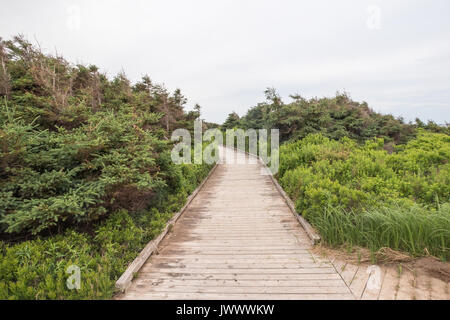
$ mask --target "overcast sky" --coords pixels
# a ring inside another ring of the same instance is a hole
[[[242,115],[251,107],[264,100],[263,92],[266,87],[276,87],[286,102],[290,101],[289,94],[298,93],[307,98],[313,97],[332,96],[337,91],[347,91],[354,100],[368,102],[373,109],[412,120],[416,117],[435,120],[439,123],[450,122],[450,0],[335,1],[272,1],[258,0],[252,1],[208,0],[162,1],[126,0],[47,1],[1,0],[0,21],[0,36],[6,39],[23,32],[32,42],[36,38],[47,51],[52,52],[56,49],[70,61],[96,64],[111,77],[123,69],[133,82],[148,73],[153,81],[164,84],[171,90],[179,87],[189,100],[188,110],[197,102],[203,107],[203,116],[206,120],[221,123],[230,112],[235,111]]]

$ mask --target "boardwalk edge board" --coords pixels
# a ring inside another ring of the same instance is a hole
[[[313,228],[301,215],[296,212],[294,204],[290,198],[288,197],[286,193],[279,184],[277,180],[274,178],[272,174],[270,176],[272,181],[275,185],[277,189],[282,196],[285,200],[288,206],[293,214],[299,222],[305,231],[308,236],[311,240],[312,244],[314,245],[320,242],[321,238],[320,237]]]
[[[121,291],[121,292],[125,292],[131,284],[135,274],[138,272],[152,254],[157,248],[160,243],[165,237],[171,228],[176,222],[201,189],[217,167],[220,161],[218,161],[213,168],[212,168],[207,176],[188,198],[185,204],[179,212],[178,212],[169,220],[164,229],[158,237],[150,241],[133,261],[127,268],[125,271],[115,283],[115,287]]]
[[[321,238],[311,225],[301,215],[296,212],[294,203],[293,202],[286,193],[275,178],[270,170],[264,162],[262,158],[259,156],[254,155],[245,151],[235,148],[234,150],[239,152],[243,152],[248,155],[252,156],[257,157],[261,164],[263,164],[269,174],[270,178],[290,209],[292,213],[296,218],[305,231],[312,243],[314,245],[320,242]]]

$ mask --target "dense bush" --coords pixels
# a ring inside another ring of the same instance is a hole
[[[280,164],[279,179],[282,186],[294,201],[298,211],[320,230],[325,241],[333,245],[347,243],[371,247],[375,250],[384,246],[406,251],[414,255],[421,255],[428,252],[447,260],[450,255],[450,205],[450,135],[434,133],[419,130],[417,137],[404,145],[394,146],[394,152],[390,153],[386,150],[383,139],[375,138],[367,141],[361,145],[348,138],[332,140],[320,134],[310,135],[299,141],[283,145],[280,149]]]
[[[407,124],[400,118],[396,118],[391,115],[385,115],[375,112],[364,102],[360,103],[354,101],[345,93],[337,93],[335,97],[327,98],[316,98],[306,99],[297,94],[290,97],[294,100],[285,104],[274,89],[269,88],[265,92],[267,100],[249,109],[245,115],[241,118],[234,112],[230,114],[222,126],[225,129],[238,128],[251,129],[280,129],[280,141],[295,141],[304,138],[310,134],[319,133],[331,139],[339,139],[345,137],[361,142],[374,137],[382,137],[386,142],[405,143],[414,137],[417,128],[422,128],[435,132],[450,133],[449,125],[439,126],[431,121],[426,124],[417,119],[415,124]]]
[[[63,233],[52,237],[40,238],[11,245],[0,242],[0,299],[104,299],[111,298],[115,291],[114,286],[115,282],[133,260],[149,241],[160,233],[174,213],[180,209],[185,201],[187,196],[209,172],[209,166],[201,165],[183,165],[175,170],[183,177],[180,181],[186,190],[175,195],[169,196],[160,210],[154,207],[132,214],[124,209],[120,209],[111,214],[107,220],[94,224],[92,233],[84,233],[69,229]],[[67,269],[71,264],[80,267],[81,273],[81,288],[77,290],[69,290],[66,285],[66,281],[69,276]]]
[[[66,222],[70,224],[93,221],[102,216],[118,202],[142,200],[166,186],[164,174],[157,169],[156,158],[168,148],[150,132],[140,129],[139,124],[143,121],[133,116],[131,108],[123,108],[116,112],[106,111],[99,111],[89,117],[86,122],[74,129],[59,128],[55,131],[43,130],[24,121],[17,113],[2,105],[1,116],[7,116],[0,120],[0,125],[3,129],[1,138],[4,149],[1,155],[4,168],[1,184],[1,202],[2,210],[1,223],[3,231],[10,233],[30,232],[35,234]]]
[[[148,77],[132,86],[123,73],[110,80],[94,66],[71,65],[61,57],[44,54],[20,36],[10,41],[0,41],[0,205],[0,260],[0,299],[110,298],[113,294],[115,281],[150,239],[160,232],[168,220],[184,203],[187,197],[207,175],[212,165],[175,165],[170,158],[170,133],[178,127],[193,128],[193,121],[200,116],[200,106],[187,113],[183,109],[186,100],[178,89],[170,94],[164,87],[152,83]],[[81,267],[81,290],[68,290],[66,286],[67,268],[71,264]]]
[[[426,124],[419,119],[412,123],[405,124],[403,119],[377,113],[370,109],[366,103],[355,102],[345,93],[337,93],[335,97],[306,99],[298,95],[291,96],[293,102],[285,104],[274,88],[269,88],[265,91],[266,101],[250,109],[241,119],[236,113],[231,113],[222,125],[222,129],[279,129],[282,145],[280,149],[280,164],[277,177],[283,187],[294,201],[298,212],[307,218],[320,232],[325,242],[332,245],[347,244],[365,246],[375,250],[385,247],[406,251],[417,256],[430,253],[444,259],[449,259],[450,233],[449,203],[450,193],[450,128],[448,124],[438,125],[431,120]]]

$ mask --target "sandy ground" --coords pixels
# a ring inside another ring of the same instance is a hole
[[[450,274],[450,263],[441,261],[433,257],[427,257],[414,259],[405,254],[393,251],[389,249],[381,250],[376,256],[378,262],[372,263],[370,253],[367,249],[355,248],[350,252],[346,249],[333,249],[323,246],[316,246],[313,250],[315,255],[322,258],[327,257],[332,263],[357,299],[372,300],[450,300],[449,288]]]

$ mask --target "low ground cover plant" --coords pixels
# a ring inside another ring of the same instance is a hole
[[[416,138],[403,145],[394,145],[394,150],[386,150],[384,140],[380,138],[369,139],[363,144],[348,138],[333,140],[319,134],[310,135],[301,140],[283,145],[280,149],[280,160],[279,181],[283,187],[295,203],[297,211],[310,221],[320,232],[325,242],[332,245],[350,244],[367,247],[375,251],[383,247],[388,247],[407,252],[414,256],[431,254],[448,261],[450,242],[450,138],[447,134],[430,132],[419,130]]]

